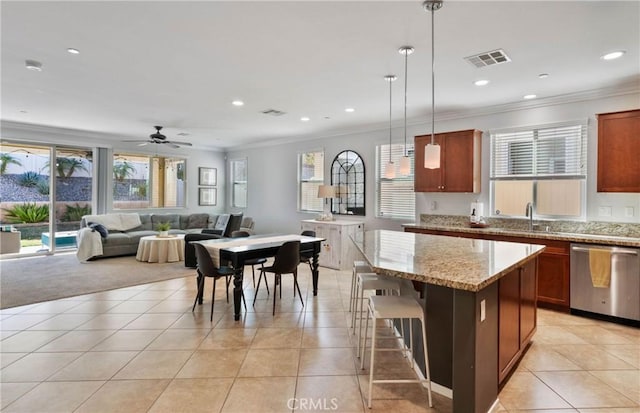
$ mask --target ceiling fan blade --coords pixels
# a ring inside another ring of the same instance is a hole
[[[189,146],[192,146],[192,143],[187,142],[175,141],[171,141],[169,142],[177,145]]]
[[[149,142],[143,142],[141,143],[140,143],[136,146],[144,146],[148,145]]]
[[[166,142],[170,147],[176,149],[181,147],[175,144],[170,142]]]
[[[122,142],[138,143],[145,142],[149,142],[146,140],[123,140]]]

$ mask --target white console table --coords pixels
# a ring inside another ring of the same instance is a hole
[[[326,240],[322,242],[321,251],[319,257],[319,265],[324,267],[342,270],[352,269],[353,262],[360,255],[350,238],[351,235],[364,231],[364,223],[360,221],[342,220],[327,221],[311,220],[303,220],[301,223],[301,230],[312,230],[316,232],[316,236]]]

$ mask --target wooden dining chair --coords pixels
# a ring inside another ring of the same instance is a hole
[[[297,289],[300,300],[304,307],[304,304],[297,279],[297,268],[300,262],[300,240],[294,241],[287,241],[279,248],[276,254],[273,265],[268,267],[264,267],[261,272],[253,302],[254,306],[256,300],[263,274],[264,276],[266,272],[275,273],[274,282],[273,315],[275,315],[275,311],[276,291],[277,285],[280,285],[280,299],[282,294],[282,289],[281,274],[293,274],[294,284],[294,296]],[[265,284],[266,282],[266,275],[265,277]]]
[[[202,296],[204,291],[205,277],[209,277],[213,279],[213,287],[211,307],[211,315],[210,319],[212,322],[215,301],[216,281],[220,278],[225,278],[226,284],[226,294],[227,302],[229,302],[229,285],[235,273],[234,269],[228,266],[224,266],[216,267],[213,262],[208,250],[202,244],[194,243],[195,251],[197,259],[198,291],[192,308],[192,312],[194,311],[198,298]],[[242,299],[246,312],[246,301],[242,290]]]

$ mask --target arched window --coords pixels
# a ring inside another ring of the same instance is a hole
[[[350,150],[346,150],[338,154],[334,159],[331,168],[331,183],[336,189],[336,197],[332,199],[332,214],[354,215],[365,216],[365,168],[363,160],[358,153]]]

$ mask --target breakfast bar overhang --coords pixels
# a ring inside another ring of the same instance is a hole
[[[375,272],[411,280],[425,309],[427,322],[427,339],[432,383],[451,390],[454,413],[486,413],[496,401],[500,385],[507,378],[529,344],[536,328],[536,297],[537,257],[545,247],[541,245],[472,239],[381,230],[360,233],[352,240]],[[416,359],[424,376],[424,360]]]

